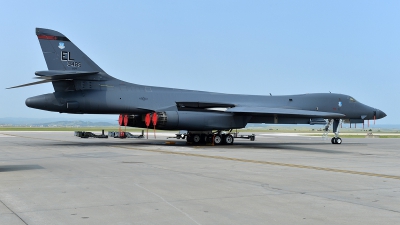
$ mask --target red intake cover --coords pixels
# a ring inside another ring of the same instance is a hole
[[[154,126],[156,126],[158,118],[157,113],[153,113],[152,118],[152,122]]]
[[[119,121],[119,125],[122,126],[123,121],[123,117],[121,113],[119,116],[119,120],[117,121]]]
[[[147,113],[145,117],[145,123],[147,127],[150,125],[151,120],[150,113]]]
[[[128,122],[128,115],[126,115],[128,114],[124,115],[124,126],[127,126]]]

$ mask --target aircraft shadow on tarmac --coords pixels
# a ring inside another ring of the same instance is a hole
[[[138,147],[161,146],[172,146],[177,148],[188,147],[203,147],[212,150],[212,149],[221,150],[238,149],[242,148],[252,150],[256,149],[263,150],[271,150],[294,151],[317,152],[321,153],[338,154],[352,154],[352,152],[346,151],[341,151],[337,149],[328,149],[333,145],[322,143],[282,143],[278,142],[272,143],[259,143],[251,142],[247,143],[243,142],[237,142],[233,145],[221,145],[217,146],[197,145],[186,145],[186,142],[182,141],[181,142],[177,141],[175,145],[166,145],[164,140],[139,140],[141,141],[129,142],[112,143],[98,142],[66,142],[54,144],[54,143],[48,145],[51,146],[76,146],[85,147],[83,146],[92,147],[97,146],[101,147],[110,146]],[[366,144],[354,143],[346,143],[347,146],[355,146],[364,145]],[[325,146],[327,148],[321,148],[321,146]]]
[[[4,165],[0,166],[0,172],[7,172],[18,171],[29,170],[44,169],[44,168],[38,165],[35,165],[29,164],[27,165]]]

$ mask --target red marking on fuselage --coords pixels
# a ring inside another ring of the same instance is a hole
[[[56,36],[44,35],[38,35],[38,39],[54,40],[57,40],[57,37]]]

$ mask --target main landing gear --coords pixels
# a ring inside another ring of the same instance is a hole
[[[206,132],[188,132],[186,135],[187,143],[196,145],[199,144],[207,144],[222,145],[220,144],[232,145],[234,141],[234,137],[230,132],[228,133],[223,133],[220,131],[214,132],[208,131]]]
[[[232,130],[231,130],[224,132],[220,130],[214,132],[210,131],[188,131],[185,133],[180,133],[175,135],[177,136],[168,138],[185,139],[186,137],[187,144],[196,145],[206,144],[215,145],[232,145],[234,142],[234,138],[248,139],[251,141],[255,141],[255,134],[247,135],[240,135],[239,136],[237,132],[231,134]]]
[[[331,143],[334,144],[340,144],[342,143],[342,139],[339,136],[339,125],[343,124],[341,119],[329,119],[324,129],[324,132],[323,137],[326,138],[329,131],[329,128],[332,124],[333,126],[333,132],[335,136],[331,139]]]

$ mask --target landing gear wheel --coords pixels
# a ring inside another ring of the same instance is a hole
[[[222,139],[220,135],[218,135],[218,134],[214,136],[214,144],[216,145],[220,145],[222,143]]]
[[[225,143],[229,145],[232,145],[234,141],[234,137],[230,134],[229,135],[225,135],[224,140]]]
[[[342,139],[339,137],[335,138],[337,137],[333,137],[331,140],[331,143],[334,144],[341,144],[342,143]]]
[[[197,134],[193,135],[193,143],[195,144],[199,144],[201,140],[201,136]]]
[[[211,134],[207,135],[205,137],[205,143],[212,143],[213,141],[213,135]]]

